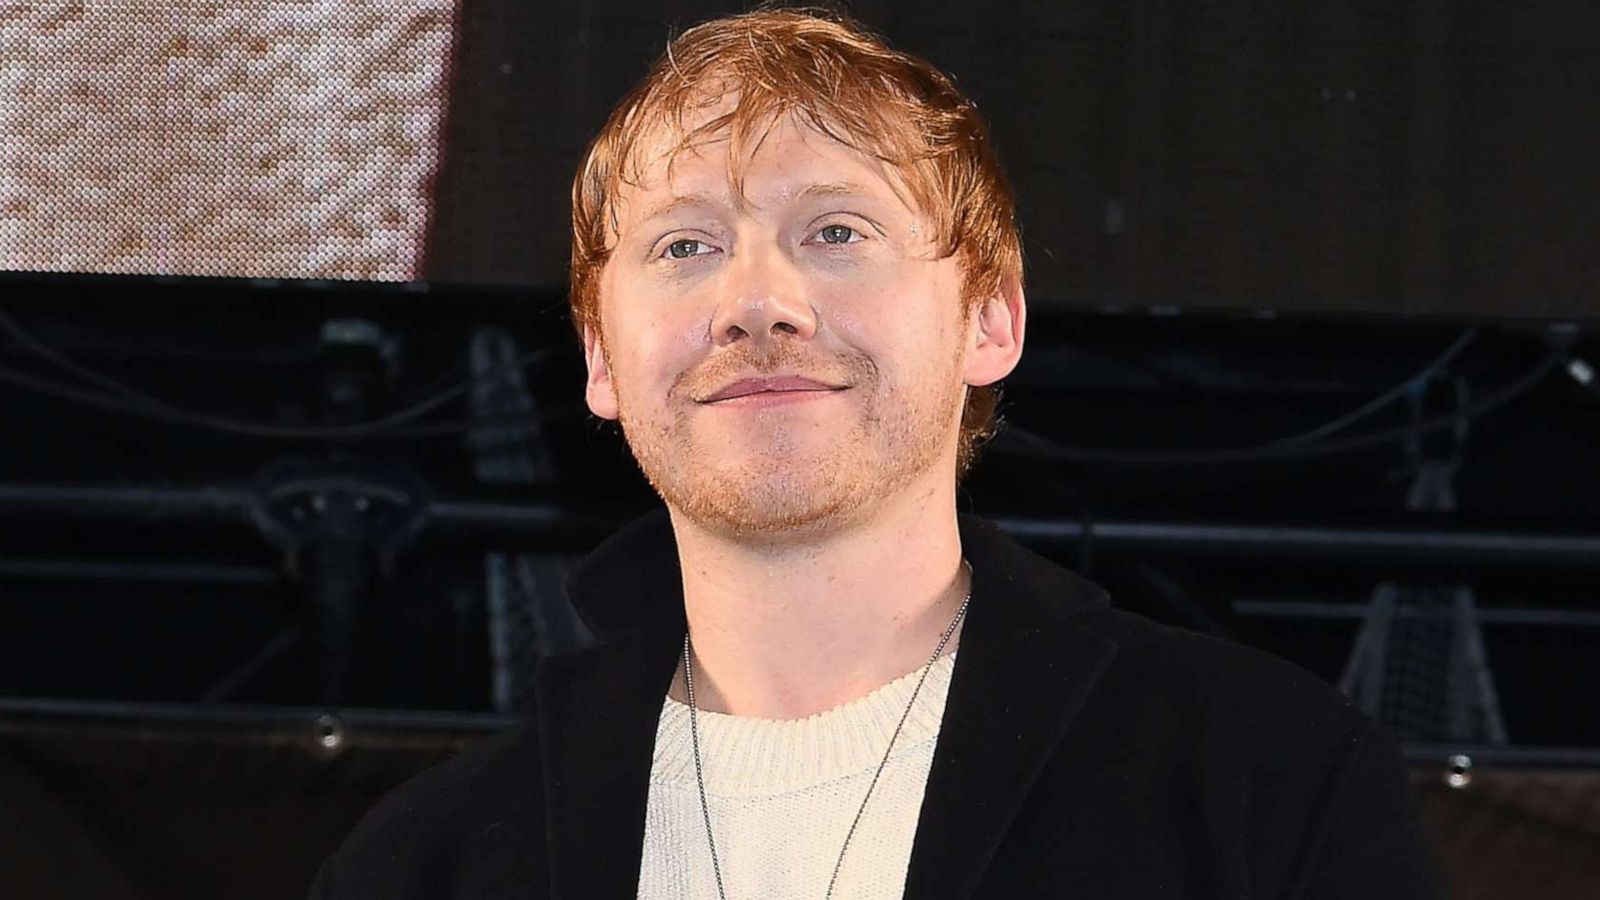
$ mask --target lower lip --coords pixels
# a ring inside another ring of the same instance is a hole
[[[706,405],[717,407],[734,407],[747,409],[754,408],[758,409],[804,403],[828,397],[839,392],[834,390],[796,390],[792,391],[763,391],[721,400],[712,401]]]

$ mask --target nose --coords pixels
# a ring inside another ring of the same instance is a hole
[[[749,339],[760,345],[784,335],[808,340],[815,335],[816,315],[809,302],[802,274],[779,249],[747,250],[725,268],[723,282],[719,289],[718,303],[711,322],[711,337],[718,347]]]

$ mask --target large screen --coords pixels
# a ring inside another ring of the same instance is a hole
[[[409,280],[418,276],[429,225],[432,182],[438,167],[456,4],[451,0],[322,0],[318,2],[252,2],[205,0],[0,3],[0,269],[141,274]]]

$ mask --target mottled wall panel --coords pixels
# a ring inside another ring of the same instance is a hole
[[[404,280],[419,276],[440,149],[456,3],[452,0],[323,0],[319,2],[0,2],[0,268],[17,270]]]

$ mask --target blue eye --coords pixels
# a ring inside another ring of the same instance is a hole
[[[856,234],[855,230],[845,225],[835,224],[823,227],[817,234],[823,243],[836,244],[850,243]]]
[[[675,259],[686,259],[698,255],[703,242],[693,239],[680,239],[669,244],[666,249],[666,254]]]

